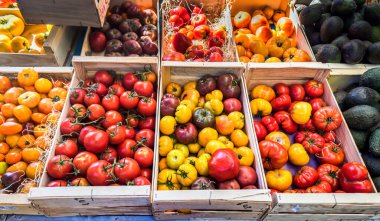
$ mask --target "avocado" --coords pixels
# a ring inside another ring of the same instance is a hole
[[[354,13],[357,7],[357,6],[354,0],[333,0],[331,7],[331,13],[334,15],[343,16],[347,16]]]
[[[315,29],[319,31],[320,30],[323,23],[327,18],[331,17],[331,14],[329,13],[324,13],[320,16],[322,17],[315,23]]]
[[[380,40],[380,26],[372,26],[371,35],[369,39],[371,42],[376,43],[374,42],[379,42]]]
[[[365,55],[366,52],[364,43],[360,40],[356,39],[352,40],[350,40],[350,41],[343,44],[342,49],[341,49],[343,61],[348,64],[355,64],[360,63],[363,59]]]
[[[334,93],[335,98],[339,106],[339,107],[342,111],[346,109],[345,105],[345,101],[344,103],[346,97],[348,93],[345,91],[338,91]]]
[[[363,15],[364,19],[370,23],[372,25],[377,26],[375,25],[380,25],[380,4],[376,3],[372,3],[368,4],[365,4],[363,7]]]
[[[332,0],[313,0],[310,4],[310,5],[314,5],[318,4],[322,5],[322,11],[325,12],[330,12],[332,3]]]
[[[367,40],[370,38],[371,34],[372,27],[367,21],[361,20],[363,21],[358,21],[352,24],[349,29],[348,32],[348,36],[350,39],[354,39]]]
[[[375,90],[368,87],[357,87],[353,89],[347,94],[345,101],[345,105],[346,103],[347,107],[352,107],[358,105],[368,105],[372,106],[380,101],[380,94]]]
[[[374,156],[379,157],[380,157],[380,129],[377,129],[371,133],[369,137],[369,150]]]
[[[378,192],[380,191],[380,177],[375,177],[373,180],[375,186]]]
[[[339,49],[341,49],[343,45],[349,41],[351,40],[347,37],[347,34],[342,34],[342,35],[338,37],[332,41],[332,44],[336,45]]]
[[[380,176],[380,158],[375,157],[374,155],[368,152],[366,152],[362,154],[362,156],[363,160],[370,174],[375,177]]]
[[[308,26],[313,24],[319,20],[321,16],[323,9],[322,11],[322,7],[320,4],[316,4],[314,5],[308,6],[303,9],[299,15],[299,18],[302,25]]]
[[[361,130],[365,130],[369,129],[377,124],[380,120],[380,115],[379,111],[375,108],[371,106],[365,105],[357,105],[343,112],[343,115],[349,128],[354,129]]]
[[[296,5],[300,4],[308,6],[311,2],[313,0],[296,0],[296,4],[295,2]]]
[[[341,53],[339,49],[339,48],[332,44],[320,44],[312,47],[312,49],[316,57],[317,61],[325,63],[340,63],[341,61]]]
[[[348,31],[351,25],[358,21],[362,21],[363,20],[363,16],[359,13],[355,13],[345,18],[344,22],[345,22],[344,26],[344,30],[347,31]]]
[[[320,35],[320,33],[318,32],[314,32],[308,39],[310,43],[311,47],[312,46],[316,45],[321,44]]]
[[[368,133],[367,131],[363,131],[350,129],[351,134],[354,139],[356,145],[361,152],[365,150],[366,148],[367,143]]]
[[[361,86],[365,86],[376,90],[376,91],[380,93],[380,68],[372,68],[363,73],[360,77],[359,85]]]
[[[368,61],[372,64],[380,64],[380,42],[378,42],[371,44],[367,49],[367,57]]]
[[[357,8],[360,8],[365,4],[366,0],[355,0],[355,2],[357,6]]]
[[[340,17],[336,16],[332,16],[328,18],[322,23],[322,25],[320,31],[320,37],[322,42],[325,43],[330,43],[336,38],[341,35],[343,30],[344,24],[343,20]]]
[[[295,9],[296,7],[297,14],[300,14],[303,9],[307,7],[307,5],[301,4],[295,4]]]
[[[310,38],[311,35],[315,32],[316,32],[315,27],[314,29],[314,25],[309,25],[311,26],[304,26],[304,30],[307,37]]]

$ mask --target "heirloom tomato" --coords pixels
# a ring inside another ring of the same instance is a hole
[[[316,132],[317,129],[315,127],[313,123],[312,119],[308,119],[310,120],[306,123],[299,126],[299,130],[302,131],[303,131],[314,132],[312,133]]]
[[[252,91],[251,96],[253,99],[257,98],[261,98],[266,100],[268,101],[272,101],[275,97],[275,91],[270,87],[266,85],[259,85],[255,87],[254,88]]]
[[[234,130],[234,123],[231,119],[226,116],[228,115],[222,115],[215,118],[216,122],[215,124],[218,132],[223,135],[227,135],[231,134]]]
[[[176,109],[175,115],[175,119],[178,123],[182,124],[186,123],[190,120],[192,116],[192,112],[190,108],[184,105],[179,105]]]
[[[175,83],[172,82],[168,84],[166,88],[166,93],[169,93],[175,95],[176,97],[180,97],[181,93],[182,95],[182,90],[181,86]]]
[[[272,188],[279,191],[283,191],[288,189],[292,184],[292,175],[288,170],[284,169],[276,169],[274,170],[268,171],[266,174],[266,179],[269,188]]]
[[[294,183],[297,187],[301,188],[305,188],[313,186],[318,179],[318,171],[313,168],[309,166],[303,166],[296,174],[294,177]]]
[[[275,118],[270,116],[266,116],[261,119],[261,123],[265,126],[269,133],[270,132],[279,131],[279,126]]]
[[[213,114],[217,116],[221,114],[222,113],[224,108],[223,103],[223,102],[217,99],[211,99],[210,101],[206,101],[204,105],[204,108],[206,108],[210,110]]]
[[[321,152],[325,142],[323,137],[316,133],[313,133],[304,138],[304,139],[302,142],[302,144],[307,151],[308,153],[313,155]]]
[[[360,181],[368,178],[368,172],[367,168],[363,165],[359,163],[355,162],[351,162],[343,165],[340,172],[341,177],[343,177],[348,181]]]
[[[253,164],[254,160],[254,156],[253,152],[250,148],[242,146],[234,150],[239,160],[241,166],[251,166]]]
[[[178,169],[180,165],[182,165],[185,160],[185,155],[182,150],[176,149],[172,149],[167,155],[167,164],[169,168],[174,169]]]
[[[323,107],[327,106],[327,105],[323,99],[321,98],[314,98],[308,102],[311,104],[312,108],[312,114],[313,114],[318,110]]]
[[[235,146],[236,147],[247,146],[249,142],[248,136],[247,136],[245,132],[239,129],[235,129],[230,136],[231,141],[232,141]]]
[[[290,91],[289,94],[292,99],[292,100],[297,101],[302,101],[304,99],[305,95],[305,90],[303,86],[298,84],[293,84],[289,86]]]
[[[312,108],[310,104],[306,102],[301,101],[292,104],[289,109],[289,111],[294,122],[298,124],[304,124],[308,122],[311,116],[311,112]]]
[[[36,92],[29,91],[25,92],[18,97],[18,102],[20,105],[24,105],[28,107],[29,108],[33,108],[37,106],[40,101],[41,97],[40,96],[37,92]]]
[[[207,144],[205,148],[205,152],[211,154],[213,154],[216,150],[221,149],[227,148],[224,144],[224,143],[218,140],[210,140]]]
[[[341,125],[342,121],[342,117],[338,109],[330,106],[326,106],[328,107],[323,107],[314,113],[313,118],[313,122],[316,127],[321,130],[326,131],[331,131],[336,129]]]
[[[205,153],[198,157],[198,158],[195,162],[195,166],[199,174],[199,175],[204,176],[208,176],[209,172],[209,168],[208,164],[211,158],[211,155],[207,153]]]
[[[323,135],[323,136],[325,140],[325,142],[330,142],[337,143],[337,139],[336,134],[334,131],[326,131]]]
[[[334,143],[330,142],[331,143],[325,143],[323,147],[322,148],[320,153],[316,154],[316,156],[318,160],[321,164],[332,164],[337,166],[344,162],[344,158],[345,158],[343,149],[341,147]]]
[[[275,112],[280,111],[286,111],[290,107],[292,100],[291,102],[291,97],[287,94],[282,94],[284,95],[280,95],[271,101],[271,103],[272,107]]]
[[[181,186],[180,185],[178,182],[177,177],[176,170],[170,169],[163,169],[163,170],[159,172],[157,180],[157,189],[160,190],[179,190]]]
[[[303,166],[309,163],[310,159],[310,158],[304,147],[299,143],[293,143],[288,150],[289,160],[293,165],[299,166]]]
[[[280,111],[274,114],[274,116],[277,122],[281,127],[287,134],[292,134],[296,132],[298,128],[297,124],[292,120],[291,116],[288,112],[284,111]]]
[[[189,90],[185,90],[181,95],[180,99],[183,100],[189,100],[193,101],[194,104],[198,104],[199,98],[200,100],[200,95],[198,91],[195,89],[187,89]]]
[[[260,142],[259,143],[259,147],[262,160],[265,169],[267,170],[271,170],[280,168],[285,165],[288,160],[288,154],[285,148],[280,144],[273,141],[268,140],[264,140]]]
[[[266,136],[268,134],[266,129],[264,125],[261,123],[257,121],[254,121],[254,130],[258,140],[259,141],[263,140]]]
[[[258,116],[260,117],[270,115],[272,111],[272,107],[270,103],[266,100],[261,98],[256,98],[250,102],[250,106],[252,113],[254,116]]]
[[[232,149],[219,149],[214,152],[208,164],[209,170],[209,175],[215,179],[219,182],[222,182],[237,177],[239,170],[240,163],[238,158]]]
[[[189,164],[182,164],[177,170],[177,179],[182,186],[191,186],[193,182],[197,179],[197,171],[195,167],[193,165]]]
[[[306,190],[306,193],[328,193],[325,191],[326,190],[318,186],[310,186],[312,187],[308,187]]]
[[[290,92],[289,88],[286,84],[282,83],[278,83],[274,85],[274,89],[277,96],[279,96],[285,94],[289,94]]]
[[[223,99],[223,95],[222,91],[218,90],[214,90],[209,93],[207,93],[205,97],[206,101],[211,101],[209,100],[216,99],[222,101]]]
[[[177,123],[174,117],[170,116],[164,116],[160,121],[160,129],[161,133],[165,134],[166,135],[170,135],[174,133]]]
[[[285,133],[281,132],[277,131],[279,132],[272,132],[268,134],[265,138],[265,140],[268,140],[276,142],[280,144],[287,150],[289,149],[290,145],[290,141],[288,137]]]
[[[198,143],[203,147],[205,147],[209,141],[213,140],[217,140],[218,138],[218,132],[214,129],[210,127],[207,127],[203,129],[198,133]]]
[[[87,177],[86,177],[89,183],[94,186],[105,186],[111,184],[113,179],[113,168],[110,163],[104,160],[98,160],[90,165],[87,170]],[[121,180],[120,178],[120,182],[123,182],[122,178]],[[118,165],[117,164],[116,169]]]
[[[68,174],[72,171],[73,167],[71,163],[71,159],[68,157],[64,155],[56,155],[49,160],[46,168],[49,175],[54,178],[59,179],[65,178]]]
[[[339,169],[337,166],[330,164],[321,164],[317,169],[318,175],[320,180],[323,181],[327,181],[331,186],[333,191],[337,190],[339,186]]]
[[[327,193],[331,193],[332,191],[332,187],[329,182],[321,180],[319,180],[315,183],[315,187],[316,186],[322,189]]]
[[[173,139],[168,136],[161,136],[159,139],[159,152],[160,156],[164,157],[172,150],[174,145],[172,140]]]
[[[237,129],[243,129],[244,125],[244,119],[245,121],[244,114],[242,112],[236,111],[232,111],[234,112],[229,113],[228,118],[233,121],[234,128]]]
[[[322,96],[324,92],[324,88],[323,83],[319,82],[315,80],[308,80],[310,81],[306,82],[304,86],[306,94],[312,98],[322,97],[320,96]]]

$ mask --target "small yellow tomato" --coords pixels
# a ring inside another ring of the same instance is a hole
[[[272,111],[272,107],[270,103],[266,100],[261,98],[256,98],[250,102],[250,106],[252,113],[254,116],[258,116],[260,117],[270,115]]]
[[[183,165],[184,159],[185,161],[185,156],[183,152],[182,151],[177,149],[172,149],[167,155],[167,164],[169,168],[174,169],[178,169],[178,168],[182,163]]]
[[[160,132],[166,135],[170,135],[174,133],[175,129],[177,123],[175,118],[171,116],[164,116],[160,121]]]
[[[220,136],[219,135],[218,140],[222,142],[226,147],[227,148],[233,149],[234,147],[234,146],[233,142],[229,140],[226,136]]]
[[[201,108],[204,107],[205,101],[205,96],[204,98],[203,96],[199,98],[197,105],[197,107]]]
[[[41,93],[46,94],[52,89],[53,85],[51,81],[45,78],[40,78],[35,82],[34,86],[37,91],[37,92]]]
[[[244,122],[245,120],[244,114],[238,111],[234,111],[230,113],[229,112],[228,118],[233,121],[234,127],[236,129],[243,129],[243,128],[245,124]]]
[[[189,155],[189,150],[187,146],[183,144],[177,143],[174,145],[174,149],[180,150],[184,155],[186,159]]]
[[[159,155],[162,156],[167,156],[167,155],[173,148],[173,143],[172,139],[168,136],[161,136],[159,139]]]
[[[25,92],[18,97],[18,102],[20,105],[24,105],[29,108],[33,108],[37,106],[39,104],[40,100],[41,99],[39,94],[36,92],[29,91]]]
[[[184,87],[185,92],[187,90],[196,89],[196,82],[195,81],[191,81],[191,82],[186,83]]]
[[[157,185],[158,190],[178,190],[182,187],[181,186],[178,182],[176,172],[176,170],[170,169],[164,169],[158,174],[157,183],[158,187]]]
[[[168,84],[166,88],[166,93],[169,93],[175,95],[177,97],[179,97],[181,95],[182,91],[182,90],[181,86],[173,82],[172,82]]]
[[[198,158],[193,156],[189,156],[191,157],[187,157],[184,162],[184,164],[190,164],[194,166],[195,166],[196,162]]]
[[[227,148],[224,144],[224,143],[218,140],[212,140],[208,142],[205,148],[205,152],[211,154],[213,154],[216,150],[220,149]]]
[[[230,137],[232,142],[233,142],[236,147],[247,146],[249,141],[248,138],[248,136],[242,130],[238,129],[237,129],[233,131]]]
[[[200,96],[199,92],[197,90],[193,89],[188,89],[190,90],[185,90],[181,95],[181,100],[190,100],[194,102],[194,104],[198,104],[198,103]]]
[[[192,184],[197,178],[198,177],[196,168],[193,165],[189,164],[182,164],[177,170],[177,179],[183,187],[184,186],[191,186]]]
[[[198,157],[199,157],[204,154],[206,153],[205,150],[205,148],[202,148],[198,151],[197,156]]]
[[[217,140],[218,136],[218,132],[213,128],[209,127],[207,127],[203,129],[198,133],[198,143],[203,147],[205,147],[210,140]]]
[[[308,122],[311,116],[311,113],[312,109],[311,105],[307,102],[300,101],[300,102],[295,103],[292,107],[290,111],[291,117],[295,123],[300,124],[304,124]]]
[[[268,185],[269,188],[281,191],[287,190],[291,185],[292,183],[292,175],[288,170],[284,169],[274,169],[276,170],[268,171],[266,174],[266,178]]]
[[[207,94],[206,95],[205,97],[206,101],[211,101],[209,100],[216,99],[222,101],[223,99],[223,95],[222,91],[218,90],[213,90],[213,91]]]
[[[257,85],[252,91],[251,96],[253,99],[256,98],[261,98],[266,100],[269,101],[273,100],[276,96],[274,90],[270,87],[266,85]]]
[[[288,150],[289,160],[293,165],[299,166],[303,166],[309,163],[310,159],[309,155],[305,149],[302,145],[298,143],[293,143]]]
[[[196,159],[196,165],[195,165],[197,172],[198,170],[199,175],[204,176],[208,176],[208,163],[211,158],[211,155],[206,153],[205,153],[198,157],[197,161]]]
[[[224,106],[222,101],[215,99],[211,99],[211,100],[206,102],[204,105],[204,107],[208,109],[215,115],[219,115],[223,112]]]
[[[190,143],[192,144],[188,144],[189,152],[193,154],[194,154],[198,153],[201,148],[201,146],[197,143]]]
[[[17,145],[18,141],[21,137],[21,134],[15,134],[13,135],[9,135],[5,137],[5,140],[8,145],[12,148],[15,148]]]
[[[175,119],[178,123],[183,124],[187,123],[191,119],[192,115],[192,112],[190,108],[184,105],[179,105],[176,109],[175,115]]]
[[[276,142],[280,144],[287,150],[289,149],[290,145],[290,141],[288,137],[285,133],[277,131],[276,131],[268,134],[265,138],[265,140],[270,140]]]
[[[167,161],[167,159],[166,158],[162,158],[159,162],[159,170],[161,171],[167,168],[168,168]]]
[[[254,154],[253,152],[250,148],[243,146],[236,149],[235,148],[235,152],[239,160],[241,166],[251,166],[253,164],[254,160]]]
[[[188,107],[188,109],[189,107],[191,111],[194,111],[195,107],[196,107],[194,103],[190,100],[184,100],[180,102],[180,105],[184,105]]]

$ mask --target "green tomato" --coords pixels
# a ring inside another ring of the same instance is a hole
[[[183,164],[185,160],[185,156],[183,152],[181,150],[177,149],[172,149],[167,155],[167,164],[169,168],[174,169],[178,169],[180,165],[182,165]]]
[[[6,171],[8,167],[8,164],[5,162],[0,162],[0,175],[3,175]]]

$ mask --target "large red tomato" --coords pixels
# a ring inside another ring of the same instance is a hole
[[[88,167],[93,163],[97,161],[98,161],[98,157],[94,154],[90,152],[86,151],[84,151],[79,153],[74,157],[73,164],[76,170],[79,170],[76,172],[78,172],[82,175],[86,175]]]
[[[144,145],[148,147],[153,148],[154,142],[154,135],[155,135],[154,131],[153,131],[149,129],[143,129],[139,131],[136,134],[135,138],[136,142],[142,143]]]
[[[120,97],[120,102],[121,106],[128,110],[136,108],[139,102],[139,99],[137,93],[133,91],[126,91],[122,93]]]
[[[339,178],[340,184],[342,188],[345,192],[354,193],[368,193],[373,192],[373,188],[372,184],[368,178],[368,171],[365,166],[359,163],[354,162],[350,162],[343,165],[340,172]]]
[[[110,144],[117,145],[115,144],[119,144],[122,142],[126,139],[125,126],[121,126],[118,124],[114,125],[113,125],[108,128],[107,129],[106,131],[108,135]]]
[[[312,107],[312,111],[311,113],[313,114],[318,110],[323,107],[327,106],[327,105],[323,99],[321,98],[315,98],[309,101],[309,102]]]
[[[110,163],[104,160],[98,160],[90,165],[87,170],[87,179],[89,183],[90,183],[94,186],[104,186],[108,185],[112,183],[113,178],[112,173],[113,175],[113,168]]]
[[[258,141],[259,141],[263,140],[266,136],[268,134],[266,129],[264,125],[261,123],[257,121],[254,121],[254,128]]]
[[[72,170],[73,168],[71,164],[71,160],[68,156],[62,155],[56,155],[50,159],[47,165],[47,171],[50,176],[57,179],[61,179],[66,177]]]
[[[78,147],[75,141],[68,139],[70,140],[65,140],[56,145],[55,150],[55,155],[65,155],[71,158],[75,157],[75,156],[78,152]]]
[[[294,138],[295,143],[302,143],[305,139],[305,138],[309,137],[312,133],[307,131],[299,131],[301,132],[297,132]]]
[[[123,117],[122,116],[119,112],[111,110],[112,111],[107,111],[105,114],[105,118],[103,122],[102,121],[102,126],[106,128],[111,127],[109,126],[116,125],[118,123],[123,121]]]
[[[100,70],[96,72],[94,77],[94,81],[100,83],[101,83],[108,87],[111,85],[112,85],[114,79],[113,78],[112,74],[109,72],[104,70]]]
[[[305,131],[314,132],[312,133],[316,132],[316,129],[312,121],[312,119],[308,119],[310,120],[306,123],[299,126],[299,130],[301,131]]]
[[[327,192],[327,193],[331,193],[332,191],[332,187],[330,183],[326,181],[320,180],[318,180],[315,185],[316,186],[321,188]]]
[[[103,160],[104,160],[110,163],[111,164],[113,164],[117,158],[117,153],[116,149],[110,146],[102,153],[101,152],[100,159]]]
[[[272,107],[275,112],[280,111],[288,110],[288,109],[290,106],[292,101],[290,96],[287,94],[282,94],[284,95],[280,95],[276,98],[271,101],[271,103]]]
[[[102,100],[102,105],[107,111],[112,110],[116,111],[118,110],[120,106],[120,102],[119,97],[113,94],[107,94]]]
[[[318,171],[313,168],[309,166],[303,166],[296,174],[294,177],[294,183],[297,187],[302,188],[306,188],[314,185],[318,179]]]
[[[115,167],[115,174],[121,184],[125,184],[137,177],[140,173],[140,167],[138,163],[133,159],[128,157],[124,158],[122,158]]]
[[[315,80],[308,80],[310,81],[306,82],[304,86],[306,94],[310,97],[312,98],[316,98],[322,96],[324,92],[324,88],[323,83],[319,82]]]
[[[285,111],[280,111],[276,113],[275,112],[274,117],[279,125],[281,125],[281,128],[288,134],[292,134],[296,132],[298,128],[297,124],[292,120],[290,113],[289,113]],[[285,96],[284,94],[283,96]]]
[[[282,83],[278,83],[274,85],[274,89],[277,96],[279,96],[285,94],[289,94],[290,92],[289,88],[286,84]]]
[[[137,108],[139,113],[144,115],[147,116],[151,116],[155,114],[156,112],[156,100],[154,98],[148,97],[150,98],[144,98],[139,101],[138,106]]]
[[[323,181],[327,181],[331,186],[333,191],[339,188],[339,169],[337,166],[330,164],[321,164],[317,169],[318,175],[320,180]]]
[[[239,162],[239,158],[238,160],[237,156],[232,149],[226,148],[228,149],[219,149],[214,152],[208,164],[209,170],[209,175],[213,178],[217,180],[218,182],[222,182],[227,180],[232,179],[238,176],[240,163]]]
[[[261,122],[266,128],[269,132],[279,131],[279,126],[275,118],[270,116],[266,116],[261,119]]]
[[[130,157],[131,158],[134,156],[135,152],[137,149],[137,144],[135,140],[129,139],[125,139],[122,143],[118,145],[117,152],[119,157],[122,158]]]
[[[108,138],[108,134],[104,131],[100,130],[96,130],[94,131],[88,132],[86,136],[84,138],[84,146],[86,150],[96,154],[99,154],[103,152],[107,148],[109,139]]]
[[[291,98],[292,98],[293,101],[302,101],[304,99],[305,95],[305,91],[303,86],[299,84],[293,84],[291,85],[290,86],[290,93],[289,93]]]
[[[323,137],[316,133],[312,133],[314,134],[311,134],[302,141],[302,145],[303,145],[305,149],[308,153],[313,155],[321,152],[323,147],[325,143],[325,141]]]
[[[142,148],[138,148],[134,155],[134,158],[140,166],[140,167],[144,168],[152,166],[153,162],[154,155],[152,149],[151,149],[147,147],[140,147]]]
[[[268,170],[278,169],[285,165],[288,160],[288,154],[285,148],[280,144],[279,143],[268,140],[264,140],[260,142],[259,143],[259,147],[262,160],[265,169]]]
[[[338,109],[335,108],[330,106],[326,106],[321,108],[313,114],[313,122],[316,127],[321,130],[326,131],[331,131],[336,129],[341,125],[342,121],[342,117]]]
[[[316,154],[316,157],[321,164],[327,163],[328,164],[332,164],[337,166],[344,162],[344,158],[345,158],[343,149],[341,147],[334,143],[330,142],[331,143],[325,143],[320,153]]]

